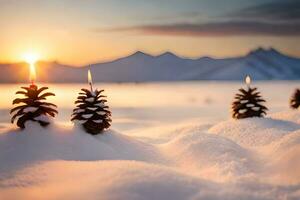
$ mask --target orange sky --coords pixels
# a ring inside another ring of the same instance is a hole
[[[268,2],[254,0],[251,6],[248,1],[240,0],[231,0],[227,1],[231,6],[218,6],[217,1],[202,0],[198,1],[188,0],[183,5],[181,1],[174,0],[172,6],[164,0],[156,0],[151,3],[133,0],[125,1],[114,0],[110,2],[89,0],[85,1],[54,0],[48,1],[25,0],[23,1],[0,1],[0,24],[1,28],[0,37],[0,62],[14,62],[24,60],[23,55],[28,52],[39,54],[41,60],[55,60],[68,64],[80,66],[85,64],[104,61],[127,55],[137,50],[144,51],[151,54],[157,54],[167,51],[171,51],[181,56],[192,57],[208,56],[217,57],[225,57],[242,55],[259,46],[266,47],[273,47],[288,54],[300,57],[300,48],[298,44],[300,40],[298,32],[294,33],[280,31],[278,35],[267,32],[269,30],[254,30],[249,34],[239,33],[222,33],[227,27],[216,33],[208,29],[204,34],[200,22],[210,23],[218,17],[235,11],[245,7],[254,6],[259,2]],[[151,24],[164,24],[168,25],[178,24],[175,35],[163,26],[163,34],[146,33],[143,26]],[[182,25],[197,24],[195,33],[180,35],[183,30],[177,30]],[[108,29],[123,28],[130,30],[108,31]],[[195,9],[200,12],[195,14]]]

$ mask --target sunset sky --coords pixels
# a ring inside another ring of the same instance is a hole
[[[194,57],[207,56],[222,57],[242,55],[259,46],[267,47],[271,46],[291,55],[300,56],[300,1],[294,0],[228,0],[224,1],[216,0],[105,0],[21,0],[0,0],[0,62],[14,62],[22,60],[25,53],[32,52],[38,54],[42,60],[57,60],[63,63],[75,65],[83,65],[88,63],[104,61],[127,55],[137,50],[144,51],[155,55],[167,51],[171,51],[181,56]]]

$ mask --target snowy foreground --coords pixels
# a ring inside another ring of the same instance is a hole
[[[224,82],[220,83],[210,82],[183,82],[185,83],[98,84],[94,87],[104,88],[113,114],[112,128],[103,135],[95,136],[86,135],[80,128],[75,127],[69,122],[74,103],[80,88],[87,87],[87,84],[49,85],[51,90],[57,95],[48,99],[59,106],[59,115],[48,129],[44,129],[31,123],[26,130],[20,131],[8,123],[10,119],[9,110],[16,91],[23,85],[0,85],[0,200],[31,199],[116,199],[133,200],[137,199],[148,200],[153,199],[180,200],[184,199],[225,200],[300,200],[300,111],[291,111],[288,107],[288,100],[295,88],[299,87],[299,82],[259,82],[258,87],[267,101],[267,105],[270,110],[266,118],[262,119],[230,120],[229,106],[234,95],[244,83]]]
[[[54,124],[46,130],[32,123],[27,124],[28,128],[24,131],[17,130],[8,125],[1,125],[0,142],[0,199],[171,199],[226,199],[230,200],[251,199],[300,199],[300,112],[294,111],[288,111],[273,114],[267,118],[261,119],[255,118],[236,121],[230,120],[214,124],[207,124],[199,123],[195,120],[189,122],[158,129],[148,129],[135,134],[127,135],[111,130],[102,135],[92,136],[84,133],[80,128],[65,124]]]

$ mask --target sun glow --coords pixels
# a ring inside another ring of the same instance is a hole
[[[27,53],[23,55],[24,60],[31,65],[33,65],[38,61],[39,57],[39,55],[35,53]]]

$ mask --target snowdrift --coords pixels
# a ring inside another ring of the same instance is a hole
[[[37,161],[56,160],[69,160],[84,161],[107,160],[136,160],[158,162],[160,157],[156,149],[152,146],[136,140],[127,136],[120,134],[115,131],[111,130],[106,131],[104,134],[96,136],[92,136],[86,133],[78,127],[70,127],[56,124],[45,129],[35,123],[29,122],[25,130],[6,130],[0,134],[0,175],[12,170],[24,167],[24,165],[30,164]]]
[[[176,163],[181,165],[185,168],[192,170],[195,174],[215,180],[220,181],[231,179],[242,176],[248,176],[252,171],[251,166],[253,162],[250,153],[245,149],[233,141],[222,136],[199,132],[199,130],[198,127],[187,129],[185,133],[181,132],[181,134],[163,146],[164,152],[170,156],[172,156]]]
[[[269,175],[271,176],[273,181],[278,182],[282,182],[292,184],[300,184],[300,158],[299,160],[300,154],[300,130],[296,130],[298,131],[291,132],[283,137],[279,140],[269,145],[264,148],[265,152],[268,156],[268,162],[266,166],[266,170],[267,170]]]
[[[137,132],[129,137],[112,130],[97,136],[92,136],[83,132],[80,128],[64,125],[55,124],[46,129],[31,123],[27,124],[27,129],[23,131],[9,128],[0,128],[0,194],[6,199],[83,199],[94,199],[98,197],[109,199],[218,199],[232,200],[247,199],[299,199],[300,193],[300,164],[299,160],[300,152],[300,124],[297,123],[298,113],[280,115],[276,118],[256,118],[240,120],[229,120],[214,125],[202,124],[197,122],[180,124],[172,128],[168,124],[166,128],[156,129],[152,128],[141,133],[139,137]],[[297,119],[292,122],[288,119]]]
[[[170,199],[174,200],[191,199],[219,199],[238,200],[243,199],[247,200],[260,199],[276,199],[280,200],[289,199],[296,199],[299,191],[299,187],[288,188],[280,186],[275,187],[265,184],[250,181],[246,182],[238,182],[234,184],[225,183],[221,184],[198,178],[188,175],[166,167],[134,161],[101,161],[95,162],[53,161],[33,166],[22,171],[21,175],[16,175],[13,179],[9,179],[5,181],[0,181],[0,188],[1,196],[5,198],[8,197],[12,199],[71,199],[75,200],[84,198],[85,199],[128,199],[135,200]],[[44,194],[47,190],[47,195]]]
[[[231,139],[241,145],[248,146],[257,146],[266,145],[271,143],[280,139],[287,134],[300,128],[300,124],[294,123],[294,122],[275,119],[267,118],[246,118],[248,119],[236,120],[230,120],[217,124],[209,129],[208,132],[212,134],[222,135],[223,136]]]
[[[272,114],[271,117],[275,119],[290,121],[292,121],[292,122],[300,124],[300,114],[299,110],[290,110],[288,111],[284,111]]]
[[[288,112],[276,113],[271,116],[275,118],[255,118],[239,120],[230,120],[217,124],[209,129],[208,132],[212,134],[232,139],[235,142],[253,153],[257,159],[255,164],[257,171],[256,177],[264,177],[264,181],[271,183],[286,184],[299,184],[300,176],[299,170],[300,166],[299,158],[300,154],[300,124],[296,123],[300,117],[300,112],[289,111]]]

